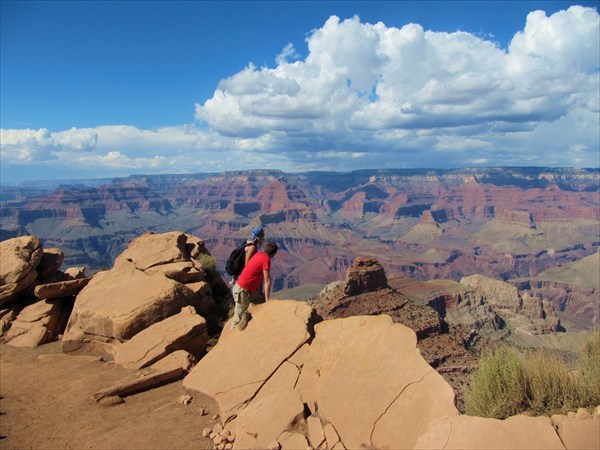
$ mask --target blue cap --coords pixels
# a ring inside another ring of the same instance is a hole
[[[264,237],[264,227],[260,226],[257,226],[252,229],[252,235],[253,239],[257,238],[261,238]]]

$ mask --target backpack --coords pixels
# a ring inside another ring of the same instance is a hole
[[[245,265],[245,251],[248,245],[256,245],[256,244],[247,242],[232,251],[229,257],[226,262],[225,267],[225,271],[230,275],[234,276],[239,275],[242,271]]]

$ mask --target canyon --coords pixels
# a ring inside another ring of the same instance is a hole
[[[69,266],[86,266],[91,273],[112,267],[116,258],[134,238],[149,231],[158,233],[176,230],[202,237],[222,274],[228,253],[249,236],[251,227],[260,224],[266,227],[266,236],[280,247],[273,269],[275,291],[284,291],[288,298],[310,299],[328,284],[343,279],[357,257],[375,257],[389,278],[404,277],[414,281],[448,280],[456,282],[475,274],[510,283],[533,298],[551,301],[564,325],[585,328],[599,324],[598,248],[600,244],[600,169],[545,168],[468,168],[464,169],[390,169],[331,172],[286,173],[275,170],[256,170],[198,174],[132,176],[110,180],[2,187],[0,240],[26,235],[37,235],[45,247],[60,247]],[[582,278],[576,265],[590,275]]]

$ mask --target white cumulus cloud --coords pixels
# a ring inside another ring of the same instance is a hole
[[[495,43],[465,32],[447,33],[424,30],[419,24],[408,24],[400,28],[364,23],[357,17],[345,20],[333,17],[307,37],[309,53],[305,59],[289,63],[280,57],[275,68],[250,66],[221,82],[211,99],[196,105],[196,118],[221,135],[245,138],[279,134],[271,151],[286,152],[294,160],[300,149],[317,153],[335,151],[347,152],[370,151],[374,163],[390,159],[389,149],[397,149],[408,164],[423,165],[440,163],[462,165],[461,152],[467,149],[475,153],[473,160],[502,164],[501,151],[512,151],[512,145],[522,139],[530,155],[526,162],[544,164],[547,147],[535,145],[535,130],[546,124],[559,129],[567,138],[580,139],[573,131],[563,126],[584,109],[594,114],[584,138],[590,150],[577,160],[595,166],[597,147],[599,90],[598,75],[600,49],[598,13],[594,9],[575,6],[548,17],[542,10],[528,14],[523,31],[516,33],[508,49],[501,49]],[[447,153],[444,161],[436,159],[438,150]],[[575,163],[566,156],[556,164]],[[448,139],[458,129],[464,137]],[[519,139],[506,139],[509,133],[517,133]],[[453,161],[450,146],[458,151]],[[429,134],[430,139],[423,138],[423,130]]]
[[[214,171],[262,167],[286,170],[345,170],[369,167],[452,167],[472,165],[544,165],[597,167],[600,163],[600,55],[599,16],[596,9],[575,6],[548,16],[542,11],[531,11],[505,50],[481,34],[437,32],[412,23],[397,27],[362,22],[358,16],[343,20],[333,16],[306,37],[307,55],[302,60],[292,44],[285,44],[272,67],[257,67],[253,63],[219,82],[211,98],[195,105],[196,123],[145,131],[129,124],[51,132],[45,129],[1,130],[0,155],[3,166],[30,163],[72,165],[76,167],[107,169],[126,175],[127,171],[172,172]]]

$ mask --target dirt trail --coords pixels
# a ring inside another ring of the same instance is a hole
[[[190,405],[184,405],[179,398],[187,393],[179,381],[126,397],[124,403],[112,406],[101,406],[89,398],[92,393],[136,378],[139,374],[135,371],[122,368],[109,363],[100,362],[88,357],[64,355],[58,341],[32,349],[11,347],[0,343],[0,449],[212,449],[212,440],[202,437],[202,430],[215,424],[216,405],[207,397],[195,395]],[[210,414],[202,416],[201,408],[208,408]]]

